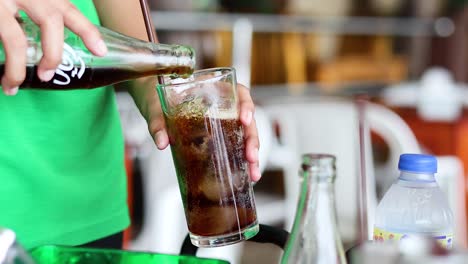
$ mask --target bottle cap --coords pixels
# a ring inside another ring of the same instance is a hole
[[[437,173],[437,160],[434,156],[430,155],[420,154],[401,154],[400,157],[398,166],[399,170],[418,173]]]

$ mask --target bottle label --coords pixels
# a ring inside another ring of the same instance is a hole
[[[66,85],[70,84],[72,78],[82,79],[81,78],[85,72],[86,66],[83,60],[76,52],[72,47],[65,43],[64,44],[64,48],[62,58],[62,63],[58,67],[55,72],[55,77],[54,75],[53,83],[57,85]]]
[[[377,242],[392,241],[396,241],[394,240],[400,241],[410,236],[409,234],[399,233],[386,231],[386,230],[375,227],[374,230],[373,236],[373,240]],[[452,247],[453,238],[453,234],[443,234],[435,236],[434,237],[439,245],[447,249],[451,249]]]

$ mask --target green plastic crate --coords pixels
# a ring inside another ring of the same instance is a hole
[[[50,246],[42,246],[34,249],[30,252],[34,260],[39,264],[157,264],[229,264],[229,261],[194,257],[196,256],[181,256],[155,253],[132,251],[101,249],[84,248],[74,247]]]

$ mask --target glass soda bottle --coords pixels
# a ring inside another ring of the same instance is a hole
[[[26,36],[28,45],[27,50],[27,65],[25,81],[19,87],[24,88],[55,89],[71,89],[94,88],[112,84],[141,77],[156,75],[171,75],[185,77],[191,75],[195,66],[195,51],[188,46],[151,43],[130,37],[96,25],[108,49],[107,55],[103,57],[94,56],[85,46],[82,40],[76,34],[65,28],[62,61],[56,70],[53,78],[48,82],[42,82],[37,75],[37,66],[42,56],[42,52],[39,27],[28,18],[21,18],[19,21]],[[2,45],[0,42],[0,77],[4,75],[5,53]]]
[[[402,154],[400,157],[398,167],[401,172],[399,177],[386,193],[380,202],[376,210],[376,215],[374,231],[374,241],[401,240],[412,235],[418,235],[431,236],[436,239],[439,244],[448,249],[452,247],[453,241],[453,216],[446,197],[439,187],[435,179],[434,175],[437,171],[437,161],[435,157],[430,155],[416,154]]]
[[[299,199],[293,227],[285,248],[285,252],[281,260],[281,264],[323,264],[346,263],[343,247],[337,226],[336,211],[334,197],[334,182],[336,177],[335,156],[326,154],[306,154],[302,156],[302,164],[300,172],[302,180]]]

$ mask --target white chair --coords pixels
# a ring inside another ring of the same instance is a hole
[[[466,187],[462,160],[455,156],[437,156],[438,164],[438,170],[436,177],[437,182],[445,194],[447,195],[449,204],[454,214],[454,244],[456,248],[466,249],[467,245],[467,237],[465,193]]]
[[[285,98],[279,98],[273,101],[265,102],[264,107],[272,119],[279,123],[281,134],[281,145],[272,147],[281,151],[272,151],[269,161],[269,166],[283,168],[284,172],[286,196],[285,207],[285,229],[290,230],[295,213],[298,196],[299,181],[298,172],[301,154],[309,152],[322,152],[337,155],[336,203],[339,221],[339,228],[344,241],[350,242],[356,240],[358,175],[360,171],[359,162],[358,112],[355,104],[351,101],[334,98],[297,99]],[[365,130],[365,160],[367,176],[367,216],[369,239],[371,239],[374,219],[374,212],[377,202],[376,198],[374,168],[371,149],[369,128],[380,134],[389,145],[392,153],[391,164],[396,168],[397,164],[394,162],[402,152],[418,153],[420,151],[416,140],[411,131],[401,118],[389,110],[376,104],[368,103],[365,108],[365,119],[368,126]],[[292,153],[293,157],[283,157],[283,153]]]

